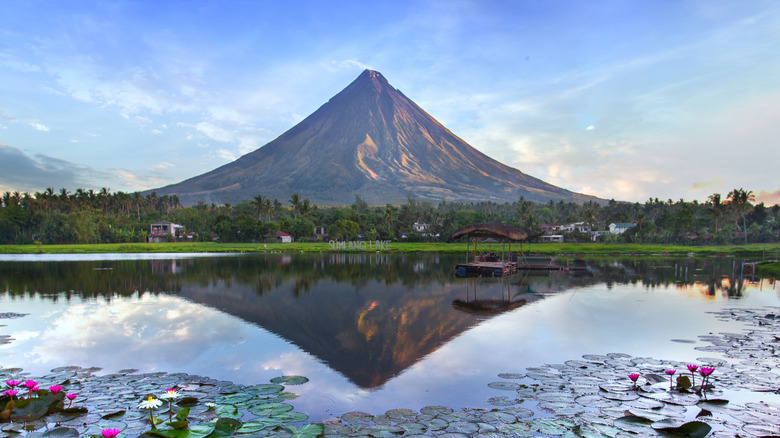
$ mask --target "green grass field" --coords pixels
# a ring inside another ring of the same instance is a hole
[[[131,253],[241,252],[245,253],[258,252],[327,252],[334,251],[328,243],[233,243],[187,242],[185,243],[129,243],[107,244],[34,245],[0,245],[0,254],[29,254],[42,253],[46,254]],[[547,243],[541,244],[515,243],[511,245],[513,253],[520,249],[526,254],[553,255],[624,255],[649,256],[657,255],[692,256],[734,256],[777,260],[780,253],[780,244],[759,244],[716,246],[691,246],[587,243]],[[389,246],[389,252],[420,252],[465,253],[467,249],[466,243],[419,243],[391,242]],[[479,244],[479,250],[501,252],[502,244]],[[358,249],[345,249],[339,251],[348,252],[362,251]],[[367,248],[363,252],[373,252],[377,250]],[[509,249],[509,243],[502,248]],[[468,249],[474,250],[473,243]]]

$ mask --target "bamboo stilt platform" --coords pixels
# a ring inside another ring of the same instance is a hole
[[[517,272],[518,266],[516,262],[488,261],[475,261],[470,263],[458,264],[456,266],[456,275],[461,278],[466,277],[500,277],[513,274]]]

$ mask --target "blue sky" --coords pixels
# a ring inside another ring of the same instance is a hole
[[[780,203],[780,4],[774,1],[433,1],[366,2],[362,1],[29,1],[0,1],[0,191],[91,188],[132,191],[156,188],[204,173],[266,144],[317,109],[367,68],[378,70],[397,88],[468,143],[493,158],[560,187],[601,197],[643,202],[649,198],[693,200],[743,187],[768,204]]]

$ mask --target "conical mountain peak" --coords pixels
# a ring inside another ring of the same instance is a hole
[[[366,69],[350,84],[312,114],[268,144],[232,162],[205,174],[156,190],[160,194],[176,194],[186,206],[202,201],[209,203],[237,203],[260,195],[286,200],[295,192],[319,205],[341,205],[353,203],[357,195],[373,205],[404,203],[408,198],[433,201],[480,201],[513,202],[521,197],[536,201],[561,200],[582,202],[596,198],[577,194],[551,185],[491,159],[464,142],[391,85],[380,72]]]

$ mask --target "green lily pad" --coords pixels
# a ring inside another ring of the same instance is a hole
[[[282,403],[270,403],[263,405],[257,406],[249,409],[249,412],[255,415],[260,416],[273,416],[287,412],[291,411],[293,408],[293,406],[288,404]]]
[[[374,420],[374,416],[370,414],[361,412],[352,412],[341,415],[341,419],[344,421],[349,423],[358,422],[370,422]]]
[[[640,417],[632,416],[625,416],[614,421],[614,426],[624,431],[640,434],[647,432],[649,426],[652,422],[649,420]]]
[[[668,423],[661,422],[657,428],[655,423],[652,427],[656,430],[692,438],[702,438],[707,436],[713,428],[710,425],[706,423],[698,421],[694,421],[677,426],[664,426]]]
[[[308,420],[308,415],[303,413],[297,412],[286,412],[276,415],[274,415],[273,418],[283,423],[299,423]]]
[[[50,430],[41,435],[48,438],[78,438],[79,434],[77,430],[72,428],[62,427],[57,427]]]
[[[39,419],[47,414],[49,407],[49,403],[42,399],[34,398],[28,398],[14,401],[14,407],[10,414],[10,420],[17,422],[28,422]]]
[[[276,384],[259,384],[261,385],[256,385],[245,388],[244,391],[252,394],[261,395],[268,395],[280,393],[284,390],[283,386]]]
[[[231,418],[219,418],[215,424],[214,429],[206,438],[221,438],[230,436],[234,435],[237,431],[244,424],[239,420]]]
[[[215,402],[221,404],[236,404],[250,400],[255,397],[251,394],[243,393],[232,393],[234,394],[221,395],[215,399]]]
[[[488,384],[488,387],[499,390],[511,391],[515,391],[522,386],[516,382],[501,381],[499,382],[492,382]]]
[[[271,379],[270,382],[275,384],[292,385],[298,385],[303,384],[309,381],[309,379],[303,376],[282,376]]]

